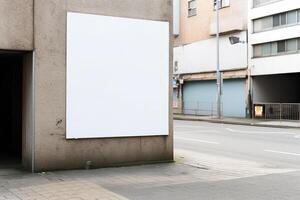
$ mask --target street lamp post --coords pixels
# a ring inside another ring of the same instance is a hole
[[[216,69],[217,83],[217,116],[220,120],[221,116],[221,81],[220,64],[220,42],[219,38],[220,26],[219,14],[220,4],[220,0],[216,0],[216,32],[217,50],[217,65]]]

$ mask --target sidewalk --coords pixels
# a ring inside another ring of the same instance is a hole
[[[232,180],[249,177],[257,175],[265,175],[270,173],[262,173],[256,168],[252,171],[248,169],[241,172],[241,166],[229,172],[218,168],[212,161],[203,158],[202,164],[198,167],[200,161],[198,156],[190,157],[194,153],[179,151],[176,163],[157,164],[126,167],[110,168],[87,170],[77,170],[48,172],[33,174],[17,169],[4,169],[0,167],[0,200],[122,200],[137,199],[146,200],[163,199],[167,200],[172,199],[199,199],[199,195],[204,195],[199,190],[194,188],[204,185],[209,185],[210,182]],[[228,166],[237,166],[230,162]]]
[[[251,192],[245,191],[242,193],[235,189],[237,184],[240,189],[242,184],[246,189],[253,181],[253,177],[259,178],[259,180],[264,181],[271,175],[276,177],[282,174],[289,174],[294,172],[294,169],[277,169],[252,162],[238,160],[222,157],[211,156],[200,153],[178,149],[176,152],[176,163],[171,163],[125,167],[84,170],[58,171],[33,174],[17,169],[9,168],[11,169],[0,168],[0,200],[155,200],[159,199],[168,200],[181,200],[185,199],[192,200],[205,199],[222,200],[243,199],[245,200],[258,199],[251,196]],[[267,187],[257,186],[268,191],[272,189],[277,191],[273,185]],[[273,195],[280,195],[273,191]],[[236,190],[239,194],[233,194]],[[290,179],[288,176],[285,181]],[[297,188],[296,183],[293,187]],[[225,191],[224,188],[228,187]]]
[[[300,121],[281,121],[267,120],[263,120],[244,118],[236,118],[224,117],[221,119],[209,116],[202,116],[188,115],[174,114],[174,120],[183,120],[198,121],[202,121],[214,123],[234,124],[239,125],[258,126],[265,127],[284,128],[300,128]]]
[[[204,154],[199,152],[177,149],[175,152],[177,162],[161,164],[87,170],[77,170],[48,172],[33,174],[18,169],[11,168],[7,169],[0,167],[0,200],[155,200],[159,199],[166,200],[196,200],[200,199],[211,200],[234,200],[273,199],[277,198],[282,199],[291,199],[289,198],[280,198],[286,195],[285,191],[281,191],[282,185],[276,183],[290,183],[291,180],[295,180],[287,192],[291,192],[295,195],[300,194],[296,183],[300,180],[300,175],[296,169],[287,169],[264,165],[254,162]],[[274,185],[270,184],[270,179],[281,180],[279,181],[273,181]],[[261,198],[264,193],[268,193],[267,198]]]

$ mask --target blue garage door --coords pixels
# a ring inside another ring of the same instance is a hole
[[[217,90],[216,85],[216,81],[192,81],[190,82],[185,82],[183,90],[183,96],[185,113],[187,114],[208,115],[215,114],[216,110],[216,92]],[[229,80],[224,80],[222,101],[223,103],[223,115],[227,117],[245,117],[246,115],[245,86],[245,79],[233,79]]]

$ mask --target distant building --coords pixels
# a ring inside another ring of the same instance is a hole
[[[249,40],[250,66],[252,81],[253,104],[258,105],[284,103],[285,110],[280,110],[280,106],[273,106],[266,110],[267,114],[272,118],[287,117],[291,119],[299,119],[299,106],[296,106],[295,103],[300,103],[300,20],[300,0],[249,0],[249,19],[248,23],[249,35]],[[286,112],[285,116],[278,116],[282,111]]]
[[[173,105],[175,112],[182,112],[186,114],[213,115],[216,113],[216,96],[217,92],[215,71],[216,73],[216,19],[215,4],[214,0],[175,0],[174,13],[174,42],[175,40],[173,69],[174,73]],[[237,36],[243,41],[247,42],[247,0],[222,0],[220,12],[220,65],[224,80],[223,83],[222,99],[223,115],[229,117],[246,117],[250,102],[248,99],[249,93],[247,57],[247,43],[231,45],[229,41],[229,36]]]

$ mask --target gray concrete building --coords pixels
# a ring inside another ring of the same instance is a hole
[[[106,16],[111,16],[156,21],[169,22],[169,27],[172,27],[172,0],[91,0],[87,1],[75,0],[0,0],[0,82],[1,96],[0,101],[2,106],[1,110],[0,131],[1,136],[0,145],[0,154],[5,159],[14,156],[21,160],[24,167],[34,172],[49,170],[85,168],[87,164],[93,167],[103,167],[169,161],[173,160],[173,139],[171,101],[168,102],[168,132],[161,135],[126,137],[86,138],[80,139],[66,139],[66,82],[67,72],[66,67],[67,16],[67,12],[84,13]],[[169,72],[172,70],[172,44],[171,40],[172,28],[170,28],[169,41]],[[171,99],[171,72],[169,74],[169,99]]]

